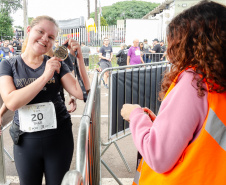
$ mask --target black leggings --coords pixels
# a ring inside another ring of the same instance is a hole
[[[43,174],[45,174],[46,185],[60,185],[65,174],[69,170],[73,154],[74,146],[72,131],[71,126],[65,130],[56,134],[50,136],[38,138],[34,138],[26,137],[26,134],[22,135],[19,142],[19,145],[14,145],[14,154],[16,167],[19,177],[20,181],[20,185],[41,185],[42,183]]]

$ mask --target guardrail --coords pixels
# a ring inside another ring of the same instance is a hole
[[[100,135],[100,124],[99,126],[100,109],[96,108],[100,105],[99,93],[97,87],[98,75],[95,71],[92,83],[91,88],[84,110],[83,115],[81,119],[78,134],[77,144],[76,161],[76,170],[73,170],[66,173],[62,182],[62,185],[96,185],[100,184],[100,139],[99,141]]]
[[[8,184],[6,180],[5,169],[5,165],[4,150],[3,141],[3,137],[1,134],[0,139],[0,184],[4,185]]]
[[[161,62],[158,62],[142,64],[126,66],[108,68],[102,71],[99,77],[98,85],[98,89],[101,90],[101,79],[106,71],[109,73],[109,79],[108,83],[109,87],[108,94],[108,138],[107,142],[103,142],[103,139],[101,139],[101,144],[104,148],[101,154],[101,158],[112,144],[114,144],[124,164],[129,172],[131,172],[130,168],[125,159],[118,145],[117,146],[117,141],[126,137],[131,134],[129,129],[129,125],[126,121],[121,118],[120,111],[123,104],[126,103],[138,104],[143,107],[147,107],[157,114],[160,104],[158,100],[158,93],[160,89],[160,84],[162,79],[162,75],[164,71],[170,69],[170,65],[167,65],[169,61],[165,61]],[[122,185],[121,181],[117,177],[106,163],[101,159],[101,162],[104,166],[117,182],[118,184]]]

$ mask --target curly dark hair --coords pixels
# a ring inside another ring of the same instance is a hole
[[[205,90],[203,86],[204,81],[207,82],[208,88],[210,92],[214,91],[219,93],[226,91],[226,6],[210,1],[204,0],[176,16],[170,23],[168,27],[167,39],[168,43],[167,53],[169,58],[170,63],[172,63],[172,67],[170,72],[166,73],[164,77],[160,94],[160,98],[162,100],[170,85],[178,74],[183,70],[192,67],[194,68],[194,76],[193,80],[197,79],[197,90],[198,96],[203,96]],[[197,74],[201,75],[201,78],[196,79]]]

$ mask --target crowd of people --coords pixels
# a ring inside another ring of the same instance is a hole
[[[157,38],[153,40],[153,44],[151,45],[148,44],[148,40],[146,39],[145,38],[143,42],[139,42],[139,39],[134,39],[133,41],[133,45],[126,46],[126,44],[122,43],[121,45],[121,49],[116,55],[117,58],[118,56],[117,63],[120,66],[129,65],[133,65],[143,63],[158,62],[167,60],[166,59],[166,45],[165,45],[163,40],[159,41]],[[125,61],[126,58],[126,63]]]
[[[23,41],[23,39],[18,39],[18,40],[14,37],[13,36],[13,40],[0,40],[0,62],[4,59],[9,59],[9,58],[14,56],[18,54],[19,53],[20,53],[22,47]]]
[[[116,55],[117,59],[117,64],[120,66],[134,65],[144,63],[146,63],[164,61],[166,60],[166,44],[165,46],[163,39],[159,44],[159,40],[157,38],[153,40],[153,44],[152,46],[148,44],[148,40],[144,38],[144,42],[139,42],[139,39],[134,39],[133,41],[133,45],[128,45],[128,46],[124,43],[120,44],[120,49]],[[100,65],[100,70],[97,71],[102,71],[107,68],[112,67],[112,63],[111,63],[113,56],[113,51],[112,47],[109,43],[109,40],[106,36],[103,41],[103,46],[99,49],[96,51],[99,53],[99,57],[100,61],[98,63],[99,67]],[[106,71],[102,80],[105,87],[108,89],[108,71]]]

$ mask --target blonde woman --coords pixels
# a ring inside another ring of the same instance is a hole
[[[46,16],[39,16],[33,20],[31,24],[27,29],[27,38],[23,44],[23,53],[19,56],[5,61],[0,67],[0,86],[5,88],[0,89],[1,95],[6,107],[15,112],[14,120],[12,125],[14,129],[19,127],[19,141],[14,138],[14,152],[15,162],[21,185],[42,185],[43,173],[45,176],[46,184],[51,185],[60,185],[64,175],[69,169],[73,153],[74,144],[71,126],[72,126],[70,115],[67,110],[59,94],[61,86],[76,98],[83,99],[83,94],[78,82],[72,74],[63,60],[55,57],[50,58],[44,54],[48,52],[53,46],[55,40],[58,34],[58,26],[53,18]],[[83,59],[80,46],[76,40],[69,39],[64,42],[68,44],[68,48],[72,55],[77,49],[77,55],[79,68],[86,90],[90,90],[90,86]]]

